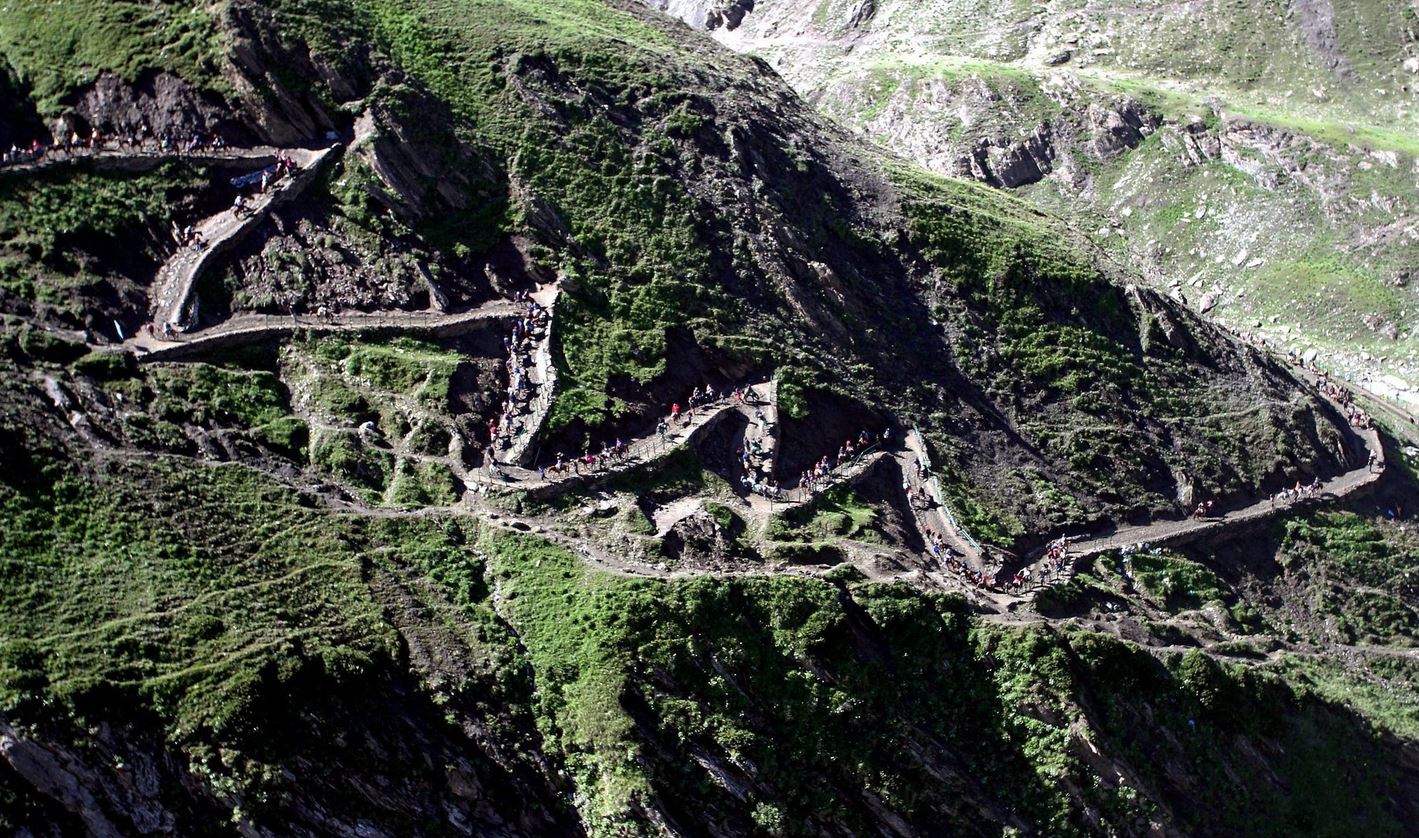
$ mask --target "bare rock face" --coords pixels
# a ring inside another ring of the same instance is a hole
[[[1201,115],[1191,115],[1181,124],[1165,126],[1161,136],[1165,147],[1172,150],[1191,165],[1201,165],[1208,161],[1220,158],[1221,152],[1220,138],[1212,131]]]
[[[177,818],[160,801],[162,771],[150,755],[124,748],[121,756],[118,751],[122,747],[107,725],[101,725],[92,745],[94,753],[83,754],[54,743],[31,738],[0,716],[0,755],[19,776],[81,817],[85,828],[95,836],[172,833]]]
[[[446,108],[422,91],[401,86],[392,98],[384,98],[356,121],[356,152],[386,186],[380,199],[406,218],[415,219],[461,213],[469,209],[471,196],[476,190],[467,172],[478,170],[474,152],[462,143],[451,129],[452,119]],[[418,116],[401,118],[391,112],[392,106]],[[495,178],[485,165],[485,176],[490,182]]]
[[[753,11],[755,0],[643,0],[646,5],[680,19],[695,28],[711,31],[721,28],[732,31],[740,25],[747,14]],[[873,0],[865,0],[865,4],[870,4]]]
[[[876,13],[877,9],[875,0],[861,0],[854,9],[852,14],[849,19],[848,24],[849,28],[858,29],[872,19]]]
[[[294,47],[281,41],[270,10],[249,2],[235,2],[229,8],[226,28],[232,40],[228,53],[230,65],[227,77],[244,107],[243,117],[254,126],[264,141],[277,145],[295,145],[319,138],[348,124],[346,117],[327,112],[327,106],[307,91],[291,89],[287,81],[292,78],[318,80],[338,102],[347,103],[362,99],[373,89],[376,77],[367,55],[356,52],[330,56],[313,55],[306,47]]]
[[[664,539],[663,546],[667,553],[682,562],[702,566],[722,566],[731,559],[732,549],[728,536],[715,519],[705,512],[698,512],[676,522]]]
[[[973,152],[958,164],[958,170],[962,174],[998,187],[1012,188],[1038,182],[1052,172],[1056,154],[1051,126],[1047,123],[1042,125],[1025,141],[1000,147],[987,140],[982,140]]]
[[[1098,159],[1106,159],[1126,150],[1135,148],[1161,124],[1159,118],[1134,100],[1129,99],[1114,107],[1091,104],[1086,111],[1086,125],[1091,138],[1087,149]]]
[[[179,77],[165,72],[144,74],[131,84],[111,72],[106,72],[79,95],[70,113],[58,120],[53,132],[57,137],[74,130],[84,133],[92,129],[121,135],[132,133],[136,135],[145,130],[156,136],[167,134],[180,142],[197,133],[220,132],[229,143],[248,144],[252,139],[240,122],[232,119],[231,109],[216,96],[201,91]]]

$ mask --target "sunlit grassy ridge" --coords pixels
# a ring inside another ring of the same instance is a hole
[[[170,71],[204,88],[219,89],[223,87],[220,75],[226,43],[215,21],[224,2],[207,5],[184,2],[136,0],[40,0],[0,3],[0,53],[31,92],[40,112],[50,117],[62,111],[64,97],[74,88],[92,82],[101,72],[110,71],[131,82],[143,71]]]

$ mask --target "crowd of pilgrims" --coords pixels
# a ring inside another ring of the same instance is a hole
[[[925,515],[939,505],[927,487],[930,475],[919,457],[915,460],[911,473],[904,478],[903,488],[915,516],[929,553],[939,566],[952,572],[975,587],[988,590],[998,590],[994,574],[971,567],[964,556],[953,549],[944,533],[931,526]]]
[[[1370,415],[1356,404],[1353,392],[1340,384],[1331,380],[1328,373],[1311,364],[1309,370],[1316,378],[1316,386],[1318,390],[1343,408],[1348,422],[1357,429],[1366,430],[1373,428],[1373,421]]]
[[[544,479],[600,473],[629,462],[636,444],[627,444],[620,436],[604,441],[599,450],[590,441],[581,454],[569,457],[563,452],[558,452],[554,464],[538,467],[539,477]],[[696,387],[684,404],[674,402],[657,424],[653,437],[640,441],[639,446],[656,445],[663,447],[669,444],[668,435],[672,429],[689,428],[706,407],[722,399],[721,394],[710,384],[703,387]],[[722,397],[737,403],[750,403],[758,399],[752,384],[735,388]]]
[[[265,194],[272,184],[295,173],[299,167],[294,158],[282,153],[277,155],[276,162],[270,166],[252,175],[251,186],[255,187],[256,193]],[[191,223],[181,227],[174,221],[171,226],[171,235],[178,247],[191,247],[196,250],[203,250],[208,244],[200,229],[195,229]],[[248,217],[255,211],[242,188],[239,186],[232,205],[232,214],[239,219]]]
[[[550,312],[524,292],[520,292],[515,301],[525,306],[521,315],[514,323],[511,330],[503,339],[504,363],[507,385],[503,407],[498,416],[488,420],[488,435],[490,451],[494,452],[510,448],[515,438],[524,431],[527,417],[532,411],[536,386],[531,380],[536,342],[545,336],[550,325]],[[490,468],[495,467],[496,456],[490,456],[488,460]]]
[[[12,142],[9,148],[0,153],[0,165],[14,165],[34,162],[57,155],[75,155],[105,150],[154,153],[193,153],[226,148],[226,141],[217,131],[195,130],[189,135],[178,137],[169,132],[154,135],[147,124],[126,131],[106,133],[95,127],[86,137],[74,129],[65,139],[46,143],[37,138],[24,145]]]

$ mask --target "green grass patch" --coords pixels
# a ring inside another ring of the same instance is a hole
[[[169,0],[106,0],[97,3],[86,0],[48,0],[36,3],[10,3],[0,7],[0,53],[30,89],[41,115],[57,116],[68,93],[94,81],[102,71],[111,71],[131,83],[144,71],[168,70],[201,88],[227,90],[220,76],[226,40],[216,25],[219,9]]]

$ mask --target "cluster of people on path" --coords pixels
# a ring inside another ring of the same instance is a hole
[[[971,568],[967,562],[965,557],[952,549],[943,533],[937,531],[928,525],[922,524],[922,530],[930,553],[940,566],[953,572],[968,583],[979,589],[997,590],[994,577],[987,572]]]
[[[1311,364],[1309,370],[1316,378],[1316,387],[1324,395],[1342,407],[1345,411],[1347,420],[1351,426],[1361,430],[1373,429],[1373,418],[1356,403],[1353,392],[1337,382],[1331,380],[1328,373]]]
[[[568,460],[562,452],[558,452],[555,463],[550,466],[539,466],[539,475],[543,480],[548,479],[549,474],[556,476],[567,475],[598,474],[629,462],[629,446],[618,436],[614,441],[604,443],[599,453],[595,452],[589,444],[582,455]]]
[[[46,152],[47,146],[41,145],[38,139],[34,139],[26,147],[12,142],[10,148],[0,153],[0,165],[8,166],[34,162],[42,158]]]
[[[580,456],[568,457],[562,452],[558,452],[552,465],[538,467],[539,475],[543,480],[583,475],[599,474],[631,463],[632,446],[618,436],[612,441],[604,441],[598,454],[590,441]],[[678,402],[673,403],[657,424],[654,437],[662,446],[668,444],[668,435],[673,427],[688,427],[694,420],[696,411],[719,400],[721,396],[711,384],[695,388],[683,406]],[[728,396],[741,402],[757,398],[751,385],[733,389]]]
[[[1203,501],[1199,501],[1193,512],[1192,517],[1195,519],[1203,519],[1211,517],[1215,502],[1210,499]]]
[[[250,189],[259,194],[265,194],[270,191],[272,185],[294,175],[300,168],[296,160],[284,151],[276,154],[276,162],[257,171],[236,177],[231,179],[231,185],[238,191],[233,205],[233,213],[239,217],[250,209],[246,204],[245,191]]]
[[[488,421],[488,432],[490,451],[504,450],[511,447],[515,438],[524,431],[524,416],[531,413],[536,385],[531,379],[536,342],[545,336],[550,325],[550,312],[525,293],[519,294],[516,301],[525,305],[522,315],[515,321],[509,333],[503,337],[504,367],[507,383],[503,406],[498,416]],[[490,464],[496,456],[489,456]]]
[[[201,231],[190,224],[180,227],[173,221],[171,228],[171,233],[174,241],[179,248],[190,247],[197,251],[205,248],[207,243]]]
[[[1017,593],[1028,588],[1035,582],[1043,583],[1061,581],[1068,563],[1068,547],[1072,539],[1068,537],[1058,537],[1047,544],[1039,561],[1016,572],[1005,586],[1006,590],[1012,593]]]
[[[0,165],[16,165],[36,162],[47,157],[84,155],[109,150],[136,153],[189,154],[223,149],[228,146],[223,136],[215,130],[194,129],[191,134],[179,136],[167,131],[155,135],[146,123],[120,131],[105,131],[95,126],[86,137],[75,128],[63,140],[44,142],[34,137],[26,146],[13,142],[9,149],[0,154]]]
[[[798,488],[806,489],[809,495],[827,487],[835,470],[850,463],[862,452],[877,442],[877,438],[868,430],[863,429],[855,440],[849,438],[841,445],[835,455],[831,453],[825,454],[808,469],[804,470],[799,477]],[[888,436],[884,432],[883,441]]]
[[[1298,480],[1293,487],[1288,489],[1284,488],[1273,494],[1270,498],[1270,504],[1273,508],[1280,504],[1284,505],[1315,497],[1320,494],[1322,487],[1321,480],[1317,477],[1311,483],[1303,484]],[[1373,463],[1373,453],[1371,457]]]
[[[765,496],[773,500],[782,500],[786,498],[786,494],[772,473],[774,445],[773,439],[774,427],[762,407],[755,405],[751,419],[744,435],[744,444],[735,452],[741,468],[740,483],[748,491]]]

